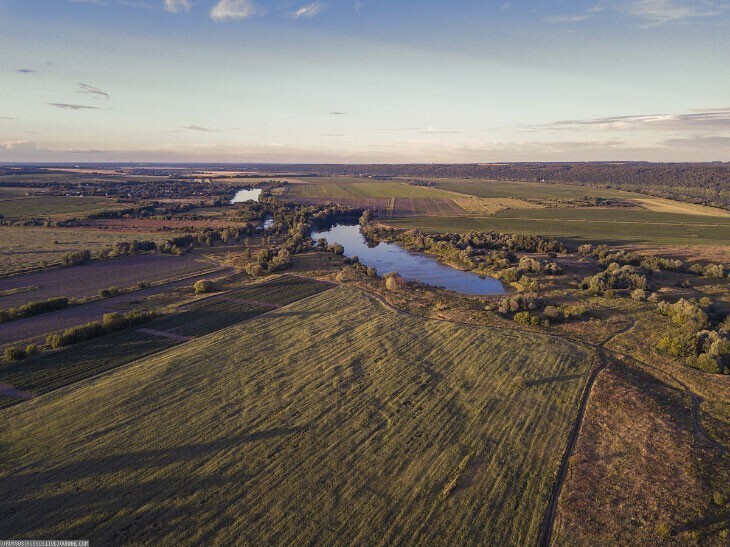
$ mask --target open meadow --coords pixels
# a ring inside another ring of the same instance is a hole
[[[0,502],[0,535],[10,537],[86,537],[93,542],[168,545],[183,543],[256,543],[349,545],[355,543],[480,544],[486,536],[499,545],[536,543],[554,477],[592,360],[591,352],[548,336],[458,325],[397,314],[357,290],[337,288],[136,362],[92,381],[67,387],[1,412],[2,476],[8,492]]]

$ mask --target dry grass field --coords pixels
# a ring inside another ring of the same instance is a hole
[[[576,346],[542,335],[465,326],[401,315],[354,289],[337,288],[133,363],[94,380],[65,388],[0,412],[0,476],[6,492],[0,501],[0,537],[88,538],[98,544],[134,543],[139,545],[216,544],[388,544],[465,545],[476,544],[523,545],[536,543],[554,477],[592,360],[591,354]]]

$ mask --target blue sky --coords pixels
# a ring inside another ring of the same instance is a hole
[[[672,161],[730,161],[730,1],[648,0],[525,2],[341,0],[0,0],[0,161],[439,162],[631,160]]]

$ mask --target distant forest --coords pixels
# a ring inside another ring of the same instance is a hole
[[[375,165],[289,165],[285,167],[297,172],[331,176],[338,175],[389,177],[479,178],[516,181],[540,181],[596,187],[611,188],[648,194],[653,196],[730,209],[730,163],[688,163],[660,164],[627,162],[623,163],[522,163],[500,164],[431,164]],[[260,166],[261,168],[282,170],[283,166]]]

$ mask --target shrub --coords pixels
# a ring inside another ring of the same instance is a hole
[[[539,326],[541,323],[539,318],[526,311],[517,312],[514,316],[514,319],[518,324],[526,326]]]
[[[694,354],[695,350],[695,343],[694,336],[690,333],[678,331],[664,336],[657,345],[657,349],[662,353],[675,357],[686,357]]]
[[[15,347],[6,347],[4,351],[4,359],[7,361],[20,361],[26,357],[26,353],[23,349]]]
[[[25,352],[27,356],[32,356],[38,354],[40,351],[39,347],[35,344],[28,344],[25,349]]]
[[[631,297],[633,300],[640,301],[642,302],[647,300],[649,292],[638,288],[631,292]]]
[[[397,272],[392,272],[385,275],[386,287],[389,291],[398,291],[405,288],[405,281]]]
[[[214,290],[215,286],[213,282],[209,280],[202,279],[195,282],[193,286],[194,292],[197,294],[201,294],[208,293]]]

